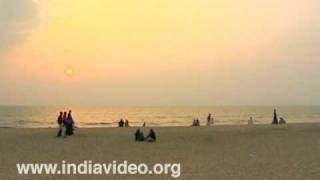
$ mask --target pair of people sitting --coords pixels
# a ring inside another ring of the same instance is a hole
[[[200,122],[198,118],[194,118],[193,122],[191,126],[200,126]]]
[[[144,134],[140,129],[136,129],[138,130],[135,133],[135,141],[142,141],[155,142],[156,140],[156,135],[154,130],[152,129],[150,129],[149,134],[145,137],[144,138]]]
[[[121,118],[119,122],[118,123],[118,127],[129,127],[129,121],[126,119],[125,121]]]

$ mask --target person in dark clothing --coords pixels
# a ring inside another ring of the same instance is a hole
[[[156,140],[156,135],[153,129],[150,129],[150,131],[148,135],[145,139],[146,141],[151,142],[155,142]]]
[[[144,134],[143,133],[140,129],[136,129],[138,130],[135,132],[135,141],[144,141],[145,137],[144,139]]]
[[[57,137],[59,137],[63,135],[64,124],[63,123],[63,112],[60,112],[60,114],[57,119],[57,122],[59,126],[59,130],[57,134]]]
[[[71,109],[68,114],[66,125],[66,135],[70,136],[74,134],[74,122],[73,118],[71,114]]]
[[[277,112],[276,114],[276,109],[274,109],[274,112],[272,124],[278,124],[279,122],[278,121]]]
[[[123,122],[125,121],[121,118],[119,122],[118,123],[119,128],[120,127],[124,127],[125,122]]]

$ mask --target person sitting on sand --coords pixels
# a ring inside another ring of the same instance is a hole
[[[253,125],[254,123],[253,117],[251,115],[248,121],[248,125]]]
[[[280,116],[279,124],[286,124],[286,121],[281,117]]]
[[[198,118],[194,118],[192,125],[193,126],[200,126],[200,122]]]
[[[129,122],[126,118],[125,123],[125,127],[129,127]]]
[[[122,117],[118,123],[119,128],[120,127],[124,127],[124,119],[123,121]]]
[[[274,112],[272,124],[278,124],[278,119],[276,109],[274,109]]]
[[[63,132],[64,127],[63,120],[63,112],[60,112],[60,114],[57,119],[57,122],[59,126],[59,130],[57,136],[57,137],[64,136],[64,130]]]
[[[194,118],[192,125],[193,126],[198,126],[199,122],[200,121],[196,118]]]
[[[156,140],[156,135],[153,129],[150,129],[150,131],[148,135],[149,136],[146,136],[145,140],[149,142],[155,142]]]
[[[144,141],[144,136],[143,132],[139,129],[137,129],[137,131],[135,133],[135,141]]]
[[[200,126],[200,122],[198,118],[196,120],[196,126]]]
[[[69,111],[67,119],[66,130],[66,135],[70,136],[74,134],[74,121],[71,113],[73,112],[70,110]]]

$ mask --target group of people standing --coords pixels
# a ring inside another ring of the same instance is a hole
[[[71,110],[70,109],[67,115],[67,112],[60,112],[60,113],[57,119],[57,122],[59,126],[59,130],[57,136],[58,137],[63,137],[70,136],[74,134],[74,131],[75,125]]]

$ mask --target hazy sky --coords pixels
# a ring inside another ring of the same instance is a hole
[[[320,104],[320,0],[271,0],[267,1],[247,0],[78,0],[0,0],[0,104],[19,105],[187,105],[305,105]],[[66,74],[68,67],[75,71],[72,76]]]

